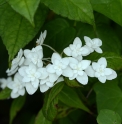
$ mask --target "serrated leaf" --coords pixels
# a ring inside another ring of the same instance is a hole
[[[75,80],[70,80],[67,78],[65,78],[65,82],[68,86],[73,87],[82,87],[82,85]]]
[[[10,110],[10,124],[12,124],[13,119],[14,119],[17,114],[18,110],[19,112],[23,106],[25,102],[26,98],[25,96],[21,96],[23,97],[19,97],[15,99],[12,103]]]
[[[57,109],[56,106],[58,102],[58,97],[57,96],[62,89],[64,85],[64,84],[65,83],[61,82],[57,84],[50,90],[52,91],[47,92],[45,96],[44,103],[42,110],[45,117],[47,119],[51,121],[53,121],[55,118],[57,113]]]
[[[11,91],[9,88],[7,88],[3,89],[0,93],[0,100],[2,100],[6,99],[10,97]]]
[[[122,110],[121,112],[122,108],[122,92],[120,88],[119,89],[117,80],[112,80],[114,81],[108,81],[104,84],[100,83],[97,83],[94,87],[94,89],[96,93],[97,109],[99,113],[101,111],[99,110],[105,109],[109,109],[114,111],[118,113],[122,119]]]
[[[0,34],[5,45],[8,51],[9,55],[9,60],[11,60],[14,56],[19,50],[19,49],[23,47],[33,39],[37,33],[44,22],[47,12],[47,8],[45,8],[42,4],[39,8],[35,16],[35,28],[23,17],[19,14],[14,11],[10,6],[10,5],[6,3],[0,7]]]
[[[31,24],[34,25],[34,15],[39,5],[40,1],[41,0],[9,0],[8,2],[13,9],[20,14],[30,21]]]
[[[52,122],[47,120],[44,116],[42,110],[40,110],[36,118],[35,123],[36,124],[52,124]]]
[[[121,119],[119,115],[119,114],[114,111],[106,109],[102,109],[104,110],[101,110],[97,118],[97,120],[98,124],[121,124]]]
[[[101,13],[111,19],[117,23],[122,26],[122,17],[121,19],[122,15],[122,10],[121,12],[122,6],[122,1],[120,0],[91,0],[91,3],[94,10]]]
[[[84,104],[80,99],[77,93],[71,88],[65,85],[66,86],[62,88],[64,89],[59,93],[58,97],[59,95],[59,100],[63,103],[67,105],[75,108],[79,108],[89,113],[90,113],[90,111]]]
[[[64,19],[59,18],[57,19],[56,19],[46,24],[44,27],[47,31],[47,36],[44,43],[47,44],[48,44],[58,51],[58,52],[62,52],[62,50],[66,47],[72,42],[75,37],[76,30],[72,27],[70,26],[68,22]],[[49,54],[49,52],[46,53]]]
[[[94,61],[98,61],[98,59],[102,58],[100,57],[105,57],[107,61],[107,67],[111,68],[115,70],[119,70],[122,69],[122,63],[121,65],[122,61],[122,57],[121,56],[116,54],[117,53],[114,53],[110,52],[112,53],[106,52],[102,53],[104,54],[93,53],[89,55],[87,59]]]
[[[56,13],[68,18],[74,20],[85,22],[93,25],[94,24],[94,20],[93,11],[91,5],[90,0],[80,0],[82,1],[78,0],[59,0],[61,1],[53,0],[41,0],[42,4],[43,3]]]

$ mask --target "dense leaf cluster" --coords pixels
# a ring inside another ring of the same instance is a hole
[[[117,71],[118,75],[117,79],[112,81],[108,81],[104,84],[101,84],[98,80],[94,78],[90,79],[88,85],[84,86],[81,85],[75,80],[70,81],[67,77],[63,82],[57,84],[51,89],[43,94],[37,92],[37,93],[31,96],[26,95],[18,98],[14,100],[9,99],[10,94],[11,90],[6,88],[0,92],[0,112],[1,117],[0,122],[2,124],[8,124],[8,113],[10,113],[10,124],[68,124],[92,124],[121,124],[122,122],[122,70],[122,56],[121,58],[122,50],[122,26],[122,0],[0,0],[0,52],[1,58],[0,65],[1,63],[0,77],[6,76],[4,73],[8,66],[10,67],[12,59],[13,59],[19,50],[19,49],[27,47],[31,49],[32,47],[36,46],[35,41],[39,36],[41,31],[47,30],[47,36],[44,43],[49,45],[58,51],[59,53],[70,44],[71,44],[75,37],[80,37],[83,43],[84,41],[83,37],[86,36],[93,38],[97,37],[102,40],[102,47],[103,53],[99,54],[94,52],[85,58],[96,62],[100,57],[105,57],[108,63],[108,67],[113,69]],[[44,47],[44,57],[49,57],[52,53],[52,51]]]

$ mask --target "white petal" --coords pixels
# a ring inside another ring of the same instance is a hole
[[[73,70],[69,67],[67,67],[67,68],[63,70],[62,75],[66,77],[72,77],[73,75]]]
[[[89,66],[85,71],[88,76],[90,77],[94,77],[95,76],[95,72],[92,67],[93,66]]]
[[[16,98],[20,95],[18,93],[11,92],[11,98]]]
[[[44,85],[40,85],[40,90],[42,93],[47,91],[49,88],[46,84],[42,84]]]
[[[74,40],[73,44],[77,45],[78,43],[81,47],[82,45],[82,43],[79,37],[76,37]]]
[[[77,56],[76,58],[79,62],[82,61],[83,57],[81,56]]]
[[[88,77],[85,72],[84,72],[83,76],[77,76],[76,78],[78,82],[84,85],[86,85],[88,82]]]
[[[108,68],[105,68],[105,75],[111,75],[112,73],[112,69]]]
[[[102,44],[102,42],[99,38],[95,38],[91,40],[94,42],[99,46],[103,45]]]
[[[87,68],[88,68],[89,64],[90,66],[91,61],[89,60],[83,60],[79,63],[81,63],[82,67],[83,70]]]
[[[112,69],[112,73],[113,74],[109,75],[106,76],[107,80],[111,80],[116,78],[117,77],[117,73],[113,70]]]
[[[87,46],[91,47],[92,44],[91,43],[92,41],[89,37],[85,36],[84,35],[84,39]]]
[[[25,59],[24,64],[25,65],[29,65],[31,61],[30,59]]]
[[[53,53],[51,59],[51,60],[53,64],[56,59],[58,60],[61,60],[61,56],[57,53]]]
[[[47,70],[46,72],[46,68],[41,68],[37,70],[41,73],[41,77],[40,75],[39,79],[45,79],[48,75]]]
[[[53,65],[49,64],[46,66],[47,72],[51,73],[55,73],[55,70]]]
[[[106,81],[106,76],[101,76],[99,78],[98,76],[98,80],[102,83],[105,83]]]
[[[39,82],[39,80],[37,79],[35,80],[32,82],[31,82],[34,88],[38,88]]]
[[[82,47],[82,55],[85,56],[89,55],[90,53],[89,49],[87,48],[89,47]]]
[[[25,89],[23,87],[22,89],[18,91],[21,96],[23,96],[25,93]]]
[[[30,82],[30,78],[29,78],[25,76],[22,80],[22,82]]]
[[[24,51],[24,55],[27,59],[28,57],[28,55],[31,51],[27,49],[25,49]]]
[[[55,84],[51,82],[50,82],[46,82],[46,85],[49,87],[51,87]]]
[[[69,63],[69,59],[70,58],[66,57],[62,59],[62,63],[67,66]]]
[[[58,83],[64,81],[64,78],[63,77],[59,77],[57,81],[55,82]]]
[[[20,67],[18,71],[20,75],[24,77],[26,75],[25,70],[28,68],[26,66],[22,66],[21,69]]]
[[[24,57],[22,57],[19,63],[19,67],[20,66],[24,63],[25,58],[24,60]]]
[[[71,63],[78,64],[78,60],[72,57],[69,57],[69,62]]]
[[[106,58],[102,57],[98,60],[98,64],[100,64],[101,66],[101,64],[105,66],[106,68],[107,64]]]
[[[34,88],[32,84],[29,82],[28,84],[27,82],[25,86],[28,93],[29,94],[31,95],[35,93],[37,89],[38,88]]]
[[[49,80],[50,82],[54,82],[60,77],[58,75],[54,74],[49,74]]]
[[[101,67],[100,66],[98,63],[94,62],[92,64],[93,69],[96,70]]]
[[[98,47],[94,50],[98,53],[103,53],[102,49]]]
[[[68,47],[63,50],[63,51],[67,56],[71,56],[71,52],[72,53],[70,48]]]
[[[39,67],[43,67],[43,63],[42,60],[38,62],[37,65]]]

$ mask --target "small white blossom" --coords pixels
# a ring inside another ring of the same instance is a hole
[[[87,68],[88,68],[91,62],[92,61],[87,60],[83,60],[79,62],[77,59],[71,57],[69,58],[70,62],[69,65],[70,69],[69,70],[65,69],[63,75],[67,77],[69,77],[70,80],[72,80],[76,78],[79,83],[84,84],[84,85],[88,83],[88,77],[86,73],[83,71]],[[70,77],[69,75],[70,72]]]
[[[24,57],[22,57],[23,55],[23,50],[21,48],[20,51],[18,53],[17,57],[12,60],[12,62],[11,69],[7,69],[6,74],[7,72],[8,77],[9,76],[13,74],[18,70],[18,66],[21,66],[24,62]]]
[[[99,53],[102,53],[102,49],[99,47],[102,45],[102,41],[98,38],[90,39],[89,37],[85,36],[84,37],[84,38],[86,45],[85,47],[91,52],[89,53],[94,52],[94,50]]]
[[[31,50],[27,50],[29,49],[24,50],[24,55],[26,58],[25,63],[23,64],[27,65],[31,64],[29,63],[31,62],[39,67],[42,67],[43,66],[42,57],[43,59],[43,54],[42,47],[41,46],[37,46]]]
[[[62,77],[57,78],[59,77],[55,74],[51,74],[50,72],[50,74],[48,73],[49,76],[45,79],[42,79],[40,82],[40,90],[42,93],[45,92],[52,87],[57,83],[63,81]]]
[[[7,86],[12,80],[12,78],[10,77],[6,78],[8,79],[2,78],[0,80],[0,87],[3,89],[5,89]]]
[[[39,39],[38,38],[36,42],[38,45],[42,45],[46,37],[47,33],[46,29],[43,33],[41,32]]]
[[[35,92],[38,88],[40,80],[41,79],[45,79],[48,75],[48,74],[45,68],[39,68],[35,65],[32,63],[30,63],[29,66],[22,66],[19,70],[19,72],[22,77],[22,82],[25,82],[26,83],[25,86],[28,93],[31,94],[35,93]]]
[[[110,68],[106,68],[107,66],[107,62],[105,58],[103,57],[99,59],[97,63],[95,62],[92,63],[92,66],[88,67],[85,71],[86,72],[88,76],[93,77],[99,78],[98,79],[99,81],[103,83],[107,82],[105,81],[107,80],[111,80],[116,78],[117,77],[117,73],[112,69]]]
[[[22,82],[22,78],[19,73],[16,73],[14,77],[14,80],[10,82],[7,86],[8,86],[8,88],[12,89],[11,96],[11,98],[16,98],[21,95],[22,97],[25,93],[24,83]]]
[[[80,38],[76,37],[74,40],[73,44],[70,44],[69,47],[68,47],[64,49],[64,53],[68,56],[77,57],[81,56],[85,56],[89,54],[89,50],[87,48],[83,47],[82,46],[82,40],[81,42]]]
[[[51,60],[52,64],[48,64],[46,68],[47,70],[47,72],[52,73],[54,73],[58,75],[59,77],[62,73],[64,68],[65,69],[68,65],[69,63],[69,59],[67,58],[61,58],[61,56],[59,54],[55,53],[53,53]]]

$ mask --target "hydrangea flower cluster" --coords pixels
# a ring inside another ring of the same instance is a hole
[[[51,47],[43,43],[46,37],[47,32],[45,30],[36,41],[37,45],[36,47],[31,49],[32,50],[26,49],[23,51],[21,48],[16,58],[13,59],[11,66],[11,68],[6,70],[6,72],[8,76],[12,76],[13,74],[13,79],[12,77],[8,77],[7,79],[2,78],[1,80],[0,78],[1,86],[2,90],[6,87],[10,88],[12,90],[11,95],[12,98],[17,98],[18,96],[22,96],[26,93],[24,92],[27,91],[27,93],[31,95],[35,93],[38,89],[39,88],[42,93],[45,92],[59,82],[64,81],[63,77],[66,77],[70,79],[68,80],[73,80],[75,79],[80,83],[85,86],[88,82],[88,76],[91,77],[96,77],[101,82],[105,84],[106,80],[111,80],[117,77],[117,75],[115,71],[109,68],[107,68],[107,63],[106,58],[103,57],[98,60],[98,62],[92,62],[92,64],[90,60],[84,60],[83,57],[86,56],[95,51],[99,53],[102,53],[102,49],[99,47],[102,45],[102,41],[98,38],[90,39],[89,37],[85,36],[84,35],[85,44],[83,47],[82,42],[79,37],[76,37],[73,42],[73,44],[71,44],[66,48],[63,51],[67,57],[62,57],[59,53],[55,52],[53,53],[51,58],[43,58],[43,45],[48,46],[50,49]],[[48,64],[44,63],[48,60]]]

